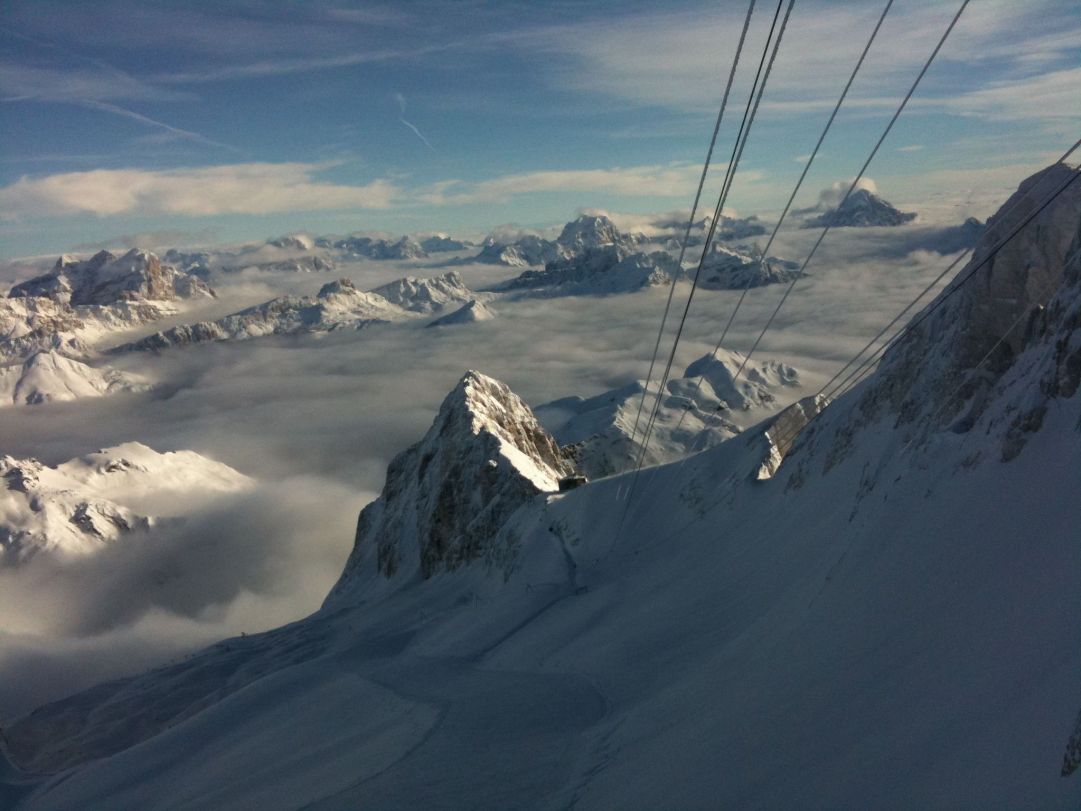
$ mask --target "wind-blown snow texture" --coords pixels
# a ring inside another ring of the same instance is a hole
[[[1011,252],[1004,251],[889,354],[876,374],[821,413],[771,478],[759,480],[768,426],[759,426],[683,462],[645,470],[629,504],[626,477],[601,480],[564,494],[547,494],[556,471],[542,466],[553,446],[527,430],[529,411],[493,381],[470,374],[445,403],[430,433],[392,466],[380,508],[361,521],[360,543],[343,580],[321,612],[285,628],[220,644],[179,663],[72,696],[5,726],[6,751],[19,765],[55,775],[36,779],[0,771],[4,791],[25,809],[186,807],[347,809],[499,807],[566,808],[1077,808],[1077,776],[1060,777],[1075,750],[1081,663],[1081,553],[1076,473],[1081,463],[1081,260],[1063,261],[1081,245],[1081,182],[1040,215]],[[531,483],[489,532],[462,544],[457,530],[491,511],[494,501],[473,498],[492,460],[490,495],[527,480]],[[461,549],[491,549],[501,549],[496,576],[458,556]],[[421,543],[446,537],[433,567],[424,579]],[[391,578],[380,570],[380,544],[403,554]],[[1009,352],[982,366],[996,332]],[[1036,198],[1048,175],[1026,182],[1021,197]],[[445,520],[438,495],[453,490]],[[1034,309],[1015,336],[1008,326]]]

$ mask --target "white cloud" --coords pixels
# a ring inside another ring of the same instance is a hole
[[[906,153],[916,152],[921,150],[925,147],[921,144],[913,144],[900,147],[896,150],[899,152]]]
[[[549,192],[569,192],[613,194],[631,197],[691,197],[701,170],[699,166],[686,163],[600,169],[553,170],[512,174],[478,182],[455,180],[444,181],[434,185],[420,195],[420,201],[436,205],[448,205],[506,201],[519,195]],[[737,176],[743,183],[751,183],[760,178],[761,174],[746,170]]]
[[[344,185],[317,180],[313,176],[326,166],[306,163],[248,163],[175,170],[120,169],[62,173],[35,179],[24,177],[0,190],[0,216],[10,219],[26,216],[55,216],[86,213],[104,216],[127,214],[171,214],[187,216],[206,216],[224,214],[264,214],[277,212],[347,208],[385,208],[390,206],[398,191],[393,185],[380,179],[365,185]]]
[[[852,184],[852,179],[836,181],[820,192],[817,207],[821,210],[833,209],[839,205]],[[866,190],[877,195],[878,190],[875,181],[868,177],[863,177],[856,183],[855,190]]]

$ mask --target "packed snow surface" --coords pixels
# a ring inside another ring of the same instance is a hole
[[[138,391],[148,387],[147,382],[138,376],[103,367],[94,367],[80,361],[69,358],[56,351],[40,351],[24,362],[0,367],[0,407],[8,405],[34,405],[54,401],[62,401],[101,396],[126,391]]]

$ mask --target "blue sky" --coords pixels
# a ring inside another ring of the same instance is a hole
[[[3,256],[48,253],[139,234],[171,244],[260,239],[295,230],[479,233],[508,222],[540,227],[564,221],[583,207],[631,214],[676,210],[689,204],[746,6],[745,2],[419,2],[415,3],[279,2],[155,3],[142,0],[63,2],[6,0],[0,8],[0,237]],[[1081,18],[1075,0],[973,0],[869,174],[887,199],[912,204],[937,195],[1001,195],[1027,173],[1055,158],[1081,133]],[[884,3],[798,0],[730,202],[741,214],[780,208]],[[809,178],[803,203],[813,203],[820,189],[854,174],[961,0],[896,0],[848,103]],[[764,0],[755,12],[744,68],[758,57],[775,3]],[[744,70],[733,94],[735,107],[742,106],[751,75]],[[722,167],[735,127],[724,128],[719,149]]]

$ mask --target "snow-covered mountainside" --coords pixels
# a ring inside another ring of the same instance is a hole
[[[221,270],[226,273],[252,269],[270,272],[302,273],[319,272],[332,272],[337,268],[332,260],[316,255],[310,255],[291,258],[267,261],[259,261],[248,263],[240,262],[239,264],[223,265]]]
[[[757,287],[777,283],[787,283],[800,276],[799,263],[775,257],[761,258],[739,251],[730,249],[715,243],[704,261],[698,285],[706,289],[740,289]]]
[[[536,265],[543,265],[551,261],[565,258],[565,253],[558,243],[532,235],[524,235],[512,243],[503,243],[491,238],[486,239],[481,250],[472,261],[480,263],[505,265],[512,267],[524,267]]]
[[[363,515],[349,568],[322,611],[288,627],[223,643],[177,663],[57,701],[4,725],[4,753],[27,772],[0,769],[0,783],[20,811],[75,808],[144,809],[149,806],[284,809],[511,808],[1076,808],[1081,616],[1076,472],[1081,464],[1081,179],[972,280],[939,295],[940,308],[892,349],[879,370],[813,420],[771,477],[761,478],[764,436],[781,422],[760,425],[682,462],[645,470],[634,489],[623,475],[552,494],[554,445],[515,432],[530,423],[511,395],[472,375],[449,397],[429,435],[392,465],[383,497]],[[1057,167],[1023,185],[1016,203],[1023,212],[1048,182],[1070,170]],[[1016,216],[995,217],[980,250]],[[521,484],[521,499],[485,498]]]
[[[0,366],[0,407],[14,405],[31,405],[107,395],[127,391],[138,391],[148,388],[148,383],[138,376],[103,367],[94,367],[54,351],[43,350],[29,357],[26,361],[8,366]]]
[[[382,495],[360,513],[354,548],[342,576],[328,598],[328,605],[353,596],[353,579],[363,570],[374,565],[386,577],[414,578],[418,573],[425,579],[479,561],[489,568],[503,569],[513,563],[516,539],[512,536],[500,536],[500,529],[517,509],[544,492],[555,492],[566,469],[554,440],[541,426],[527,405],[502,383],[470,370],[443,402],[436,420],[423,439],[391,461]]]
[[[159,453],[140,443],[131,442],[76,458],[52,468],[34,459],[0,458],[0,566],[18,565],[41,553],[63,558],[90,554],[126,534],[152,528],[160,519],[180,517],[175,509],[178,498],[186,504],[251,487],[252,480],[228,466],[191,451]]]
[[[377,260],[411,259],[422,258],[428,256],[425,250],[413,237],[405,236],[396,241],[360,236],[352,236],[335,242],[334,247],[349,256],[367,258]]]
[[[902,212],[880,197],[867,189],[857,189],[838,207],[827,211],[818,216],[805,220],[804,227],[824,227],[828,225],[834,227],[898,226],[916,219],[917,214],[913,212]]]
[[[569,256],[579,255],[591,249],[615,244],[631,251],[638,243],[638,239],[630,235],[623,234],[607,216],[583,214],[573,221],[567,223],[556,241]]]
[[[80,262],[67,255],[61,256],[50,272],[14,286],[9,292],[9,297],[47,297],[61,304],[80,305],[107,305],[122,301],[139,300],[169,301],[180,299],[214,296],[213,291],[201,280],[162,263],[154,253],[133,249],[119,258],[107,251],[101,251],[88,260]]]
[[[474,298],[475,294],[467,288],[461,276],[456,272],[452,271],[436,277],[424,278],[405,277],[374,289],[370,293],[381,297],[395,305],[409,311],[421,313],[431,313],[441,311],[452,304],[467,302]]]
[[[162,263],[155,254],[133,250],[118,258],[104,250],[82,263],[63,255],[50,272],[14,286],[7,297],[0,300],[0,361],[21,361],[40,351],[57,351],[70,357],[83,358],[93,353],[91,347],[111,334],[175,314],[182,299],[214,297],[214,291],[199,278]]]
[[[670,284],[679,271],[674,259],[664,252],[651,253],[631,252],[619,245],[607,245],[595,248],[587,248],[581,254],[568,259],[549,262],[543,270],[529,270],[501,285],[500,290],[533,296],[596,295],[631,292],[650,286]]]
[[[116,348],[117,352],[156,350],[214,341],[247,339],[270,335],[290,335],[346,329],[359,329],[409,316],[407,312],[377,294],[358,290],[348,278],[325,284],[314,297],[283,296],[224,317],[218,320],[178,326]]]
[[[791,366],[773,361],[754,361],[747,366],[737,383],[732,382],[744,358],[737,353],[721,349],[714,358],[706,354],[688,367],[682,377],[669,380],[644,459],[646,465],[668,462],[721,443],[797,398],[801,379]],[[647,396],[642,418],[638,417],[645,382],[638,381],[591,398],[566,397],[536,407],[537,416],[560,444],[563,454],[591,479],[631,470],[637,462],[654,395]],[[632,441],[636,419],[640,419],[636,438]]]
[[[482,302],[476,299],[471,299],[455,311],[434,320],[426,326],[431,327],[442,327],[473,323],[479,321],[490,320],[496,317],[496,313]]]
[[[1081,180],[1072,183],[1022,231],[986,262],[988,251],[1079,170],[1058,164],[1026,180],[989,223],[969,262],[940,297],[945,302],[914,327],[885,354],[873,381],[863,387],[851,420],[828,437],[823,429],[813,433],[813,442],[832,444],[828,456],[832,463],[850,453],[854,435],[887,419],[913,445],[928,443],[940,431],[981,437],[969,445],[970,461],[992,453],[1007,461],[1017,456],[1060,398],[1072,397],[1081,381],[1081,255]]]
[[[178,309],[173,302],[125,300],[106,305],[80,305],[75,307],[44,297],[0,298],[0,362],[22,360],[39,351],[58,351],[67,356],[81,358],[93,354],[92,346],[106,339],[113,333],[151,322],[176,313]]]
[[[765,234],[767,230],[765,224],[756,216],[743,218],[723,216],[714,234],[714,240],[727,241],[743,240]],[[653,228],[657,231],[656,240],[667,243],[669,249],[678,251],[686,233],[686,219],[671,218],[654,221]],[[712,216],[707,216],[693,224],[687,239],[688,247],[704,244],[706,233],[712,220]]]

